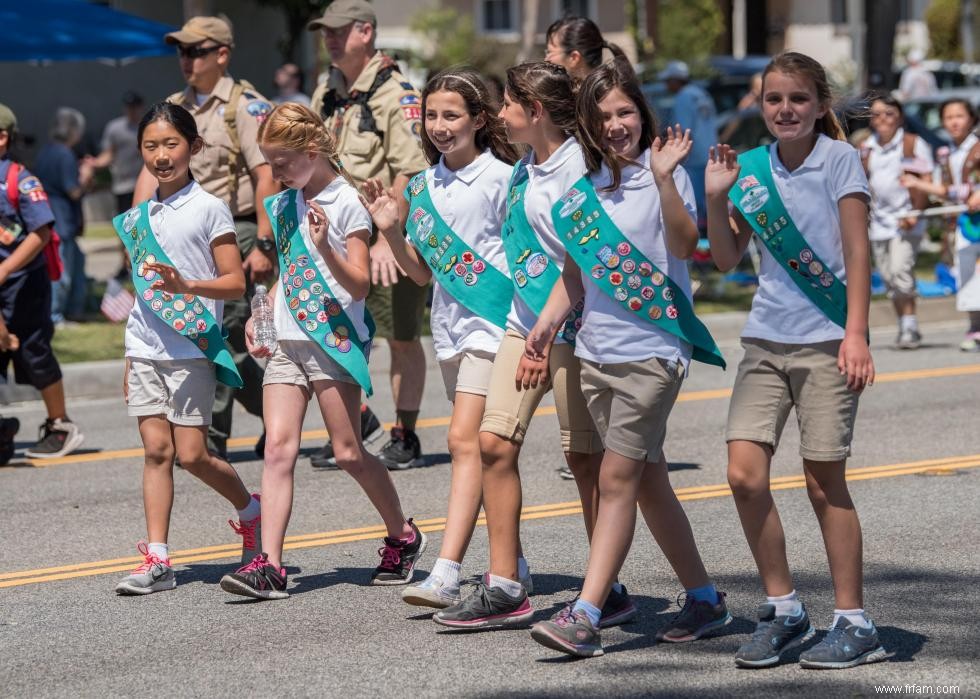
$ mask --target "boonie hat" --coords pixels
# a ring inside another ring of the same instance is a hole
[[[322,17],[311,21],[307,26],[309,31],[317,31],[322,28],[340,28],[357,21],[366,22],[376,26],[377,22],[375,11],[371,4],[365,0],[334,0],[327,8]]]
[[[15,115],[11,109],[0,102],[0,130],[9,132],[16,131],[17,127],[17,120]]]
[[[234,45],[232,29],[230,23],[224,18],[213,16],[196,16],[187,21],[179,31],[170,33],[165,35],[165,41],[169,44],[196,44],[210,39],[222,45],[233,47]]]
[[[677,60],[668,62],[664,70],[660,72],[658,76],[660,80],[669,80],[673,79],[680,80],[688,80],[690,76],[689,68],[685,62]]]

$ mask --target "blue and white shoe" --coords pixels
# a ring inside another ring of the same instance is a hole
[[[739,648],[735,656],[735,663],[738,667],[749,668],[759,668],[772,666],[778,664],[782,653],[800,645],[814,637],[815,632],[804,606],[799,616],[775,615],[775,605],[764,604],[759,607],[758,614],[759,622],[750,640]]]
[[[812,669],[847,669],[858,665],[877,662],[886,659],[887,653],[881,645],[877,631],[873,624],[869,629],[851,623],[844,617],[840,617],[835,625],[817,645],[801,654],[799,663],[801,667]]]

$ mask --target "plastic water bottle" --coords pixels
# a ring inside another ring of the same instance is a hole
[[[277,340],[273,312],[272,301],[268,295],[265,285],[257,285],[251,304],[251,308],[254,331],[254,344],[258,347],[266,347],[271,353],[275,349]]]

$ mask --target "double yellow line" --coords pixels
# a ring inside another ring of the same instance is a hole
[[[143,560],[137,556],[0,574],[0,588],[21,586],[128,571]],[[968,455],[852,469],[847,472],[847,480],[855,481],[920,474],[944,475],[967,469],[980,467],[980,454]],[[284,550],[291,550],[326,546],[380,538],[387,534],[384,526],[370,526],[285,537]],[[238,559],[241,552],[241,545],[237,543],[197,548],[174,552],[170,559],[174,565],[199,562]],[[525,507],[520,518],[525,521],[580,514],[582,510],[578,500]],[[727,483],[674,489],[680,500],[699,500],[729,496],[731,492]],[[773,478],[770,483],[773,490],[801,489],[806,487],[805,479],[802,475]],[[415,521],[423,532],[438,532],[444,530],[446,522],[445,516]],[[481,516],[476,524],[486,526],[485,518]]]

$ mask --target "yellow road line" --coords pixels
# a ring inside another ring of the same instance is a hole
[[[75,455],[52,459],[28,459],[12,462],[4,466],[0,466],[0,470],[29,466],[37,468],[69,464],[111,460],[143,456],[142,448],[114,450]],[[876,383],[885,383],[980,374],[980,364],[972,364],[928,369],[880,373],[876,378]],[[713,389],[707,390],[681,392],[676,402],[685,402],[724,399],[731,395],[731,389]],[[449,416],[419,419],[417,425],[417,429],[448,426],[451,420]],[[254,446],[257,436],[232,438],[228,440],[228,447]],[[329,433],[324,429],[302,431],[302,440],[326,439]],[[555,406],[546,406],[538,409],[534,414],[535,416],[556,414]],[[383,430],[390,430],[394,423],[384,423]]]
[[[127,571],[143,559],[137,556],[0,574],[0,588],[12,587]],[[854,481],[894,477],[923,473],[939,468],[951,471],[980,467],[980,454],[974,454],[852,469],[847,472],[847,480]],[[284,550],[290,550],[326,546],[379,538],[385,535],[384,526],[368,526],[333,531],[291,536],[285,538]],[[238,558],[240,554],[240,544],[226,544],[178,551],[170,558],[175,565]],[[577,500],[525,507],[522,511],[521,520],[527,521],[580,514],[582,510]],[[674,489],[678,497],[682,501],[700,500],[728,496],[732,494],[726,483]],[[807,487],[802,474],[771,479],[771,489],[776,490],[799,489]],[[421,530],[427,532],[438,532],[444,530],[446,521],[445,516],[416,521]],[[485,519],[482,515],[476,523],[485,527]]]

